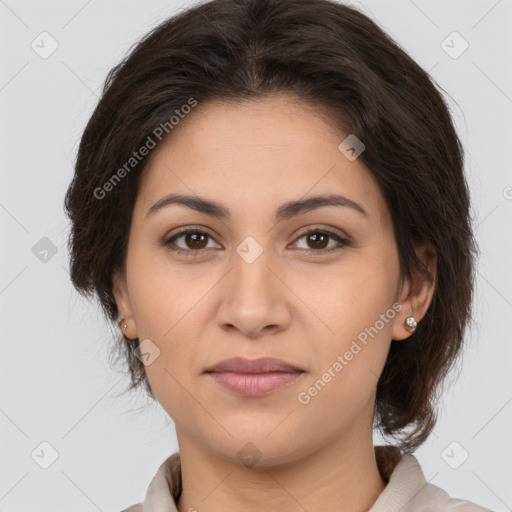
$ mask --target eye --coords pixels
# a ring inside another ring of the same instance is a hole
[[[208,247],[208,238],[214,239],[209,234],[204,231],[189,228],[181,231],[162,241],[162,245],[167,246],[174,252],[179,253],[185,253],[193,257],[201,255]],[[309,253],[324,253],[342,249],[343,247],[351,245],[348,239],[328,230],[323,230],[315,228],[302,233],[296,240],[306,239],[306,244],[313,244],[308,248],[303,249]],[[333,246],[329,247],[328,240],[330,239],[335,241],[339,244]],[[186,247],[180,247],[176,242],[182,238]]]
[[[313,245],[304,249],[310,253],[323,253],[341,249],[345,246],[349,246],[350,242],[348,239],[328,230],[323,230],[316,228],[309,230],[298,237],[297,240],[305,238],[307,244],[311,244]],[[334,240],[339,243],[337,247],[336,245],[328,247],[328,239]]]
[[[169,249],[177,253],[188,253],[189,255],[196,256],[201,254],[207,247],[208,238],[213,238],[207,233],[197,229],[186,229],[162,241],[162,245],[169,246]],[[176,241],[183,238],[184,240],[185,246],[184,248],[176,245]]]

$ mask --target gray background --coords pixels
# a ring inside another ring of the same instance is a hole
[[[160,463],[177,448],[173,422],[158,405],[139,411],[147,402],[142,393],[117,398],[127,382],[118,368],[110,368],[107,356],[114,332],[105,324],[96,303],[83,301],[70,285],[66,247],[69,226],[62,207],[81,133],[98,99],[100,87],[109,69],[123,57],[130,46],[151,28],[189,3],[168,1],[44,1],[0,0],[0,136],[2,185],[0,195],[1,255],[0,278],[1,327],[0,462],[0,509],[4,511],[117,511],[143,499],[145,490]],[[468,334],[468,345],[462,367],[441,403],[439,422],[432,437],[416,452],[428,480],[457,497],[465,498],[498,511],[511,510],[512,400],[510,321],[512,314],[511,232],[512,202],[512,176],[509,157],[511,138],[512,90],[511,55],[512,1],[373,0],[354,3],[381,25],[449,94],[451,108],[467,153],[466,170],[472,193],[475,227],[480,249],[474,328]],[[32,42],[51,50],[51,40],[41,35],[46,30],[58,44],[57,51],[43,59],[31,46]],[[52,452],[40,444],[47,441],[59,454],[48,470],[41,468]],[[464,42],[450,33],[457,31],[470,46],[458,56]]]

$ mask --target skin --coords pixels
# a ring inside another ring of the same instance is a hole
[[[180,512],[197,509],[202,512],[233,510],[256,511],[368,511],[386,485],[377,468],[372,438],[372,424],[376,388],[392,339],[407,343],[410,332],[403,323],[413,307],[416,320],[421,321],[432,298],[434,285],[416,276],[402,280],[391,218],[377,183],[360,159],[350,160],[337,148],[346,136],[317,111],[292,96],[280,94],[238,104],[215,102],[198,105],[153,153],[143,175],[132,219],[125,268],[115,279],[114,295],[128,328],[123,332],[130,338],[149,339],[161,352],[145,369],[156,398],[175,423],[181,457],[183,492],[177,504]],[[234,356],[279,358],[306,371],[294,382],[263,397],[244,397],[228,391],[203,372],[213,364]],[[363,330],[375,324],[396,303],[402,307],[349,363],[306,405],[297,398],[325,373]],[[326,193],[341,194],[362,205],[368,216],[348,207],[325,206],[276,223],[271,216],[284,202]],[[219,219],[175,203],[147,216],[150,207],[169,193],[189,194],[220,202],[231,211],[231,219]],[[207,238],[178,237],[173,244],[189,252],[179,255],[160,243],[184,226],[208,233]],[[250,264],[235,251],[248,235],[257,241],[263,252]],[[326,229],[351,240],[347,246],[330,237],[323,242],[302,235],[308,228],[317,228],[317,237]],[[255,465],[245,465],[237,453],[247,453],[249,441],[257,448],[260,458]],[[418,254],[435,275],[435,259],[427,246],[418,246]],[[190,254],[203,248],[200,257]]]

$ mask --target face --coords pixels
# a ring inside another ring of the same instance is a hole
[[[251,441],[257,448],[264,464],[279,464],[312,453],[336,439],[356,436],[371,429],[376,386],[392,339],[405,339],[404,319],[411,313],[400,283],[398,256],[390,214],[375,180],[360,159],[350,160],[338,146],[347,137],[311,108],[289,96],[274,96],[237,105],[218,102],[199,105],[173,130],[169,139],[153,153],[142,179],[133,214],[124,275],[116,280],[115,294],[119,310],[126,319],[128,338],[138,337],[148,355],[146,373],[157,400],[174,421],[179,436],[223,456],[234,457]],[[274,357],[303,370],[283,386],[256,396],[246,396],[223,386],[206,370],[217,362],[238,356],[250,359]],[[203,210],[172,202],[150,211],[152,207],[171,193],[215,203],[218,207]],[[283,209],[288,203],[303,202],[317,196],[339,196],[337,204],[314,203]]]

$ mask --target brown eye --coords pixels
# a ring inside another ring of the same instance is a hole
[[[198,250],[206,248],[208,235],[203,233],[194,232],[192,233],[188,233],[184,234],[185,245],[189,248]],[[206,245],[205,243],[206,240]]]
[[[308,234],[307,237],[307,241],[312,244],[312,248],[317,249],[324,249],[327,247],[330,236],[326,234],[317,232],[317,233]]]
[[[169,247],[173,252],[180,253],[186,253],[191,256],[197,256],[202,254],[208,247],[208,239],[213,239],[208,233],[195,229],[188,229],[180,232],[163,241],[162,244]],[[321,254],[341,249],[351,244],[349,240],[338,235],[338,234],[328,231],[316,229],[311,230],[302,234],[297,240],[305,239],[307,246],[302,248],[307,252],[314,254]],[[182,239],[181,246],[176,242]],[[330,245],[330,241],[335,241],[334,245]]]
[[[346,246],[350,245],[349,240],[340,236],[333,232],[316,229],[313,229],[301,235],[297,240],[305,239],[307,245],[304,249],[311,253],[319,253],[332,252],[330,251],[341,249]],[[338,242],[338,246],[334,245],[329,247],[329,241],[331,240]]]
[[[208,240],[212,238],[208,233],[194,229],[188,229],[180,232],[163,241],[162,244],[169,247],[172,251],[179,253],[188,253],[194,256],[197,255],[193,253],[200,253],[207,248]],[[182,246],[178,245],[176,242],[181,239],[183,239]]]

